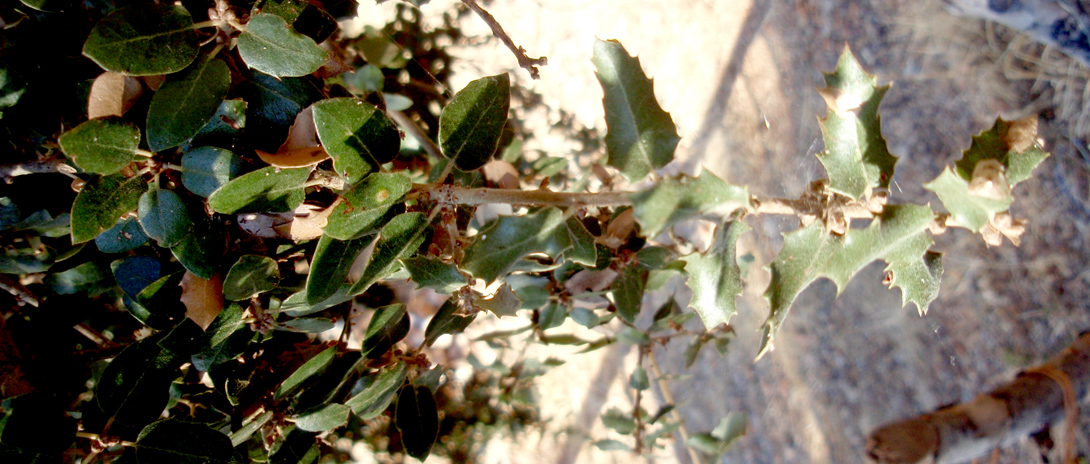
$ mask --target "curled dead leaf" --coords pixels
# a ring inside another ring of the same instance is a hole
[[[612,248],[616,248],[624,244],[629,235],[634,229],[636,223],[634,213],[634,209],[629,208],[619,214],[611,220],[606,229],[606,233],[601,239],[604,244]]]
[[[1027,220],[1014,218],[1007,212],[1001,212],[992,217],[988,224],[983,227],[980,232],[985,242],[990,246],[1000,246],[1002,243],[1002,237],[1006,237],[1013,245],[1020,246],[1020,238],[1026,229]]]
[[[1005,166],[996,159],[986,159],[978,162],[974,168],[972,178],[969,183],[968,191],[971,195],[998,200],[1002,200],[1010,197],[1010,187],[1009,182],[1005,173]]]
[[[1011,122],[1007,132],[1002,139],[1012,152],[1020,153],[1034,146],[1036,142],[1038,129],[1038,120],[1037,116],[1031,116]]]
[[[239,227],[252,235],[265,238],[286,238],[297,242],[315,239],[321,237],[330,216],[341,200],[338,200],[331,205],[327,207],[304,203],[291,212],[242,214],[238,216]]]
[[[576,295],[586,292],[599,292],[605,290],[616,278],[619,274],[613,270],[608,268],[601,270],[594,270],[584,269],[574,274],[564,285],[569,294]]]
[[[95,79],[89,92],[87,112],[90,119],[106,116],[122,116],[133,106],[143,93],[143,86],[138,79],[111,72],[104,72]]]
[[[207,329],[223,309],[223,284],[221,279],[216,273],[209,279],[203,279],[187,271],[184,275],[179,285],[182,289],[181,301],[187,308],[186,317],[194,321],[203,329]]]
[[[261,159],[271,165],[282,168],[292,168],[310,166],[329,158],[324,149],[319,145],[311,107],[307,107],[297,115],[295,120],[289,130],[288,137],[274,154],[259,150],[255,150]]]

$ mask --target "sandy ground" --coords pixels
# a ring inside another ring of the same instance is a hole
[[[998,114],[1013,117],[1043,110],[1054,116],[1070,109],[1051,107],[1050,83],[1007,79],[1002,72],[1002,52],[1014,34],[976,20],[952,18],[934,2],[819,0],[692,0],[684,3],[641,0],[554,1],[496,0],[485,6],[531,56],[549,56],[540,80],[532,82],[498,41],[453,49],[462,59],[451,86],[456,89],[477,77],[509,71],[518,84],[540,93],[552,119],[560,108],[574,115],[577,125],[604,131],[600,91],[590,59],[594,37],[619,39],[653,77],[659,102],[673,117],[683,138],[677,156],[766,195],[797,194],[807,182],[824,174],[812,153],[821,148],[816,118],[825,112],[815,89],[847,43],[867,69],[894,85],[883,103],[883,130],[892,152],[900,158],[893,201],[939,203],[920,187],[968,147],[970,135],[988,128]],[[1071,143],[1069,126],[1060,118],[1042,121],[1042,134],[1053,154],[1016,192],[1015,214],[1033,218],[1020,247],[987,248],[980,239],[958,229],[937,238],[936,249],[946,253],[942,292],[926,317],[900,305],[900,294],[882,287],[882,264],[874,264],[859,274],[838,298],[833,284],[822,280],[800,296],[778,338],[773,355],[753,363],[767,307],[760,297],[768,277],[756,267],[733,324],[739,334],[726,358],[706,349],[688,375],[669,382],[690,430],[707,432],[730,410],[748,414],[748,433],[722,457],[728,463],[862,463],[865,435],[877,425],[972,397],[1011,378],[1019,368],[1042,361],[1089,328],[1087,166]],[[586,429],[608,407],[631,408],[632,395],[622,387],[636,360],[631,350],[615,348],[575,357],[543,378],[541,402],[549,430],[489,444],[485,462],[634,462],[644,458],[594,450],[579,437],[618,438],[602,428]],[[786,219],[764,218],[750,222],[756,230],[743,239],[745,249],[766,265],[781,245],[780,233],[797,227]],[[997,463],[1034,463],[1037,447],[1026,441],[1000,451]],[[670,346],[657,353],[667,373],[679,373],[684,346]],[[687,453],[667,448],[648,459],[688,462]],[[464,26],[467,35],[489,36],[487,26],[470,16]],[[527,143],[558,156],[549,136]],[[1084,416],[1078,445],[1086,454],[1089,420]],[[443,11],[453,2],[435,0],[424,11]],[[382,6],[371,16],[381,22]]]

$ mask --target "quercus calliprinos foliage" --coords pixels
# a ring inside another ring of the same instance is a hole
[[[29,16],[80,23],[64,37],[82,44],[81,71],[63,84],[84,91],[77,111],[62,111],[31,136],[13,137],[12,145],[34,155],[35,177],[78,193],[45,199],[18,192],[0,198],[0,235],[8,251],[0,260],[4,286],[21,303],[6,332],[46,326],[58,306],[89,308],[62,318],[79,326],[80,340],[60,340],[71,366],[52,381],[13,375],[4,387],[0,424],[0,454],[11,461],[120,459],[141,462],[313,462],[329,448],[329,436],[356,434],[380,451],[417,457],[472,449],[473,434],[533,423],[538,415],[528,381],[561,360],[523,360],[517,366],[473,364],[481,374],[462,385],[428,354],[440,336],[460,334],[482,317],[521,318],[523,328],[487,334],[471,342],[516,339],[597,349],[616,342],[638,345],[641,363],[629,377],[636,394],[669,380],[642,364],[656,343],[685,337],[691,362],[707,343],[725,351],[731,336],[730,320],[746,274],[737,245],[750,217],[772,214],[796,216],[801,227],[784,235],[784,247],[772,262],[762,354],[770,350],[795,297],[820,276],[842,287],[871,261],[886,261],[886,280],[923,313],[937,294],[943,266],[930,237],[950,227],[967,228],[997,246],[1005,236],[1016,244],[1025,222],[1010,216],[1011,192],[1047,155],[1037,143],[1035,121],[1002,121],[979,135],[960,161],[927,184],[948,212],[893,200],[888,189],[896,163],[881,135],[878,107],[887,90],[845,50],[820,92],[830,109],[819,121],[826,149],[817,155],[829,175],[796,199],[767,198],[706,171],[694,176],[659,174],[672,160],[680,137],[639,63],[618,41],[596,40],[593,60],[603,92],[607,131],[598,177],[651,182],[642,190],[583,189],[511,188],[558,176],[555,159],[528,160],[505,133],[513,102],[508,74],[481,77],[448,96],[412,51],[435,53],[435,33],[416,32],[430,45],[406,51],[377,30],[355,39],[336,36],[338,18],[354,14],[355,2],[258,1],[126,6],[107,1],[96,7],[23,0]],[[595,441],[600,448],[642,451],[662,446],[683,424],[671,405],[652,413],[610,409],[601,419],[618,437]],[[20,80],[19,59],[0,69],[0,106],[8,123],[32,97],[37,82]],[[731,413],[712,431],[690,435],[687,446],[715,456],[745,432],[745,416]],[[387,284],[400,282],[434,290],[447,298],[432,316],[421,316],[393,297]],[[696,252],[672,243],[672,227],[695,218],[717,223],[710,247]],[[692,300],[644,308],[643,296],[674,278],[692,289]],[[462,388],[464,405],[490,412],[466,418],[449,402],[453,388]],[[353,312],[371,315],[356,345],[348,343]],[[402,83],[399,73],[424,75],[438,86],[426,91]],[[535,77],[544,61],[513,47],[517,60]],[[483,204],[512,204],[511,214],[494,217],[474,212]],[[600,334],[590,341],[564,331],[569,319]],[[48,443],[25,441],[25,423],[55,437]],[[408,338],[415,326],[425,327],[422,337]]]

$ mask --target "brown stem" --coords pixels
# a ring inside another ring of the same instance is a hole
[[[3,178],[7,183],[11,183],[14,177],[31,174],[42,173],[61,173],[70,176],[74,176],[76,169],[66,164],[61,160],[53,158],[0,166],[0,178]]]
[[[647,351],[648,361],[661,393],[666,404],[671,404],[676,406],[676,402],[670,390],[666,379],[658,364],[653,348]],[[688,445],[690,434],[684,422],[678,409],[675,406],[669,413],[674,421],[679,424],[677,431],[682,445],[688,452],[690,459],[693,464],[698,464],[702,462],[696,450]]]
[[[476,0],[460,0],[464,4],[477,14],[484,21],[488,24],[495,36],[499,39],[510,49],[517,59],[520,66],[528,71],[532,79],[539,79],[540,75],[537,66],[543,66],[547,65],[547,57],[533,58],[528,57],[524,48],[516,45],[503,29],[493,16],[477,4]]]
[[[1013,381],[990,392],[979,395],[971,400],[908,419],[884,425],[871,433],[868,438],[867,455],[877,463],[963,462],[985,453],[990,449],[1016,440],[1062,419],[1066,410],[1070,414],[1073,398],[1082,398],[1090,386],[1090,332],[1086,332],[1060,353],[1041,365],[1024,370]]]

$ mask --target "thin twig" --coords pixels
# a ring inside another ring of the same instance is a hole
[[[510,49],[517,59],[520,66],[528,71],[532,79],[539,79],[540,75],[537,66],[543,66],[547,65],[547,57],[533,58],[528,57],[524,48],[515,44],[512,40],[505,32],[500,24],[496,21],[494,17],[476,3],[476,0],[462,0],[460,1],[472,10],[488,24],[495,36],[499,39]]]
[[[641,415],[641,408],[642,390],[636,388],[633,409],[633,416],[636,424],[636,428],[634,432],[635,444],[634,454],[638,455],[642,454],[644,446],[644,424]],[[637,370],[642,367],[645,352],[653,349],[649,346],[640,346],[638,350],[637,365]]]
[[[62,160],[55,158],[50,158],[0,166],[0,177],[10,184],[14,177],[31,174],[44,173],[61,173],[73,178],[76,172],[75,168],[66,164]]]
[[[670,412],[671,418],[679,424],[677,431],[683,446],[688,452],[691,461],[695,464],[701,463],[700,457],[694,449],[687,444],[689,440],[690,436],[689,432],[682,418],[674,398],[668,387],[666,379],[658,364],[653,348],[647,351],[647,357],[660,391],[666,404],[671,404],[675,406]]]
[[[555,192],[547,190],[523,190],[488,188],[466,188],[449,185],[421,184],[414,184],[413,189],[439,193],[438,197],[449,199],[451,203],[469,206],[489,204],[504,204],[571,207],[580,206],[618,206],[631,205],[632,201],[629,197],[633,192],[609,192],[589,193]],[[432,194],[432,198],[437,198],[436,194]]]
[[[0,289],[4,290],[11,294],[16,300],[19,306],[27,304],[37,308],[40,302],[40,298],[16,280],[4,275],[0,275]]]

